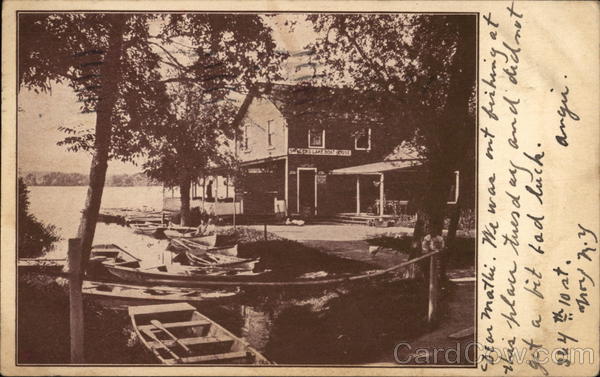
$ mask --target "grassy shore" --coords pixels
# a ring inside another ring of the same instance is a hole
[[[19,274],[18,290],[18,314],[17,359],[20,364],[69,364],[70,354],[69,321],[69,301],[65,281],[32,274]],[[90,301],[84,300],[84,319],[85,357],[86,363],[94,364],[111,363],[131,363],[150,362],[136,345],[135,339],[129,325],[129,319],[126,312],[107,309]]]

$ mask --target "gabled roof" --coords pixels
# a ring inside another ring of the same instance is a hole
[[[346,124],[350,125],[354,124],[362,126],[382,122],[378,118],[376,109],[380,108],[384,98],[382,94],[374,92],[363,92],[348,88],[341,88],[319,87],[304,85],[270,84],[261,84],[259,88],[260,96],[265,97],[272,101],[286,119],[312,125],[314,128],[327,127],[342,120]]]

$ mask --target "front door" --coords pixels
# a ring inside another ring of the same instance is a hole
[[[306,215],[316,215],[315,206],[315,202],[316,196],[315,187],[316,171],[311,169],[312,170],[298,170],[298,213]]]

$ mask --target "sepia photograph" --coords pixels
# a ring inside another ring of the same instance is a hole
[[[477,131],[479,13],[416,12],[194,11],[16,11],[16,164],[15,325],[15,361],[17,366],[55,365],[203,366],[268,367],[287,366],[438,367],[477,368],[479,352],[477,341],[477,185],[478,135],[486,141],[495,136]]]

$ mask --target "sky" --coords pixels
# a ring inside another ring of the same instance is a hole
[[[88,174],[90,168],[91,154],[84,152],[68,152],[65,147],[56,144],[67,135],[57,129],[62,126],[71,128],[82,125],[86,128],[93,128],[95,124],[95,113],[82,114],[74,92],[68,86],[58,84],[52,86],[52,91],[48,93],[36,93],[23,88],[18,95],[19,110],[18,115],[18,167],[21,172],[40,171],[52,171]],[[303,15],[277,15],[266,21],[274,30],[273,37],[279,49],[293,53],[301,51],[309,43],[319,36],[313,31],[309,22],[305,21]],[[127,164],[117,161],[110,161],[108,174],[133,174],[141,171],[139,167],[132,164]],[[302,75],[312,73],[307,71],[295,72],[295,66],[302,63],[302,57],[291,57],[283,68],[292,75],[289,80]],[[283,23],[287,20],[297,20],[293,33]]]

